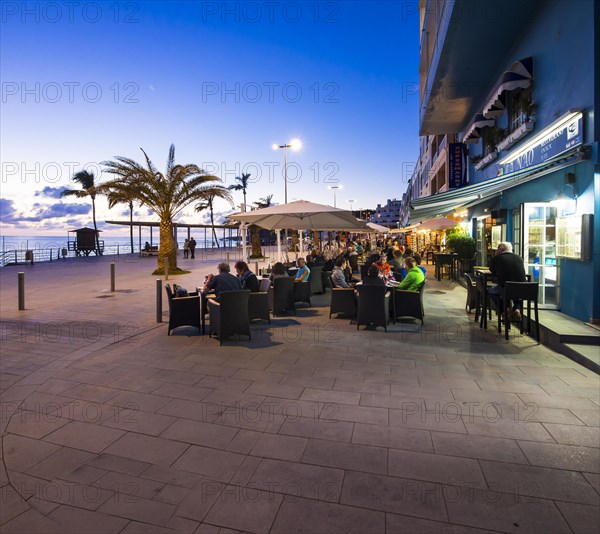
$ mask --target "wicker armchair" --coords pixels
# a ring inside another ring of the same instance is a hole
[[[165,288],[167,295],[169,307],[169,315],[168,336],[173,329],[182,326],[194,326],[201,330],[200,311],[200,298],[197,292],[188,294],[186,297],[175,297],[170,284],[166,284]]]
[[[269,308],[274,316],[280,315],[284,312],[292,312],[295,316],[296,310],[295,311],[294,289],[295,283],[293,278],[289,277],[287,278],[275,278],[273,281],[273,286],[269,288],[268,295]]]
[[[248,308],[249,310],[249,301],[250,291],[246,290],[238,291],[226,291],[221,293],[219,300],[209,299],[208,304],[210,319],[209,335],[211,338],[214,333],[219,339],[222,346],[224,339],[233,335],[246,335],[251,339]]]
[[[392,309],[394,322],[399,318],[404,318],[411,317],[421,321],[424,325],[424,315],[423,296],[425,284],[425,280],[423,282],[416,291],[395,289],[393,292],[393,304]]]
[[[382,326],[387,333],[387,327],[389,315],[389,303],[390,297],[385,286],[365,285],[357,285],[358,295],[357,318],[357,331],[361,324],[378,326]]]

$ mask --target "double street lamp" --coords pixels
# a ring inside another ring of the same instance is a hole
[[[274,149],[284,149],[284,188],[284,201],[287,205],[287,149],[290,148],[293,150],[298,150],[302,147],[302,142],[298,139],[292,139],[289,143],[281,145],[275,144],[271,147]]]

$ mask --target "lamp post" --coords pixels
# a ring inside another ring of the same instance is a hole
[[[353,212],[353,204],[355,201],[356,200],[351,199],[347,201],[350,203],[350,211]]]
[[[336,205],[336,194],[338,189],[342,189],[342,185],[334,185],[327,187],[332,190],[333,190],[333,193],[334,207],[338,207]]]
[[[287,149],[290,148],[294,150],[299,150],[302,145],[301,141],[298,139],[292,139],[289,143],[280,145],[275,143],[272,147],[274,149],[284,149],[284,203],[288,204],[287,203]]]

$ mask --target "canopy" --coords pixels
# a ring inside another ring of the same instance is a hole
[[[407,233],[410,232],[415,229],[420,225],[416,224],[412,224],[414,225],[409,225],[405,227],[391,230],[390,233],[393,234]]]
[[[372,222],[369,222],[365,225],[372,231],[378,233],[390,233],[390,229],[389,228]]]
[[[460,223],[445,217],[436,217],[425,221],[418,225],[417,230],[445,230],[453,228]]]
[[[505,107],[501,97],[503,93],[512,91],[519,88],[525,89],[531,85],[533,76],[533,61],[532,56],[513,63],[508,71],[504,72],[499,82],[494,88],[483,109],[483,116],[487,118],[499,117],[504,113]]]
[[[351,211],[339,209],[331,206],[318,204],[303,200],[299,200],[290,203],[278,205],[246,212],[242,212],[229,215],[230,219],[250,224],[254,224],[263,228],[270,229],[314,230],[369,231],[368,227],[364,221],[356,219]]]
[[[495,123],[495,119],[487,119],[483,114],[477,113],[474,118],[466,132],[463,138],[463,143],[475,143],[479,141],[481,137],[481,132],[482,128],[487,127],[492,127]]]

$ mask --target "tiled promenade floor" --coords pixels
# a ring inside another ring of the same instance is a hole
[[[314,297],[314,307],[254,328],[252,341],[228,341],[224,345],[183,328],[168,338],[165,325],[155,323],[155,284],[150,261],[117,265],[119,292],[110,297],[107,263],[27,266],[27,311],[16,311],[16,269],[1,270],[2,340],[2,388],[1,401],[2,451],[0,533],[230,533],[236,531],[259,533],[354,533],[598,532],[600,488],[599,435],[599,376],[525,337],[498,338],[493,325],[483,333],[464,311],[465,292],[460,286],[430,280],[425,297],[426,326],[392,325],[388,332],[358,330],[345,319],[328,319],[328,295]],[[196,266],[193,274],[180,278],[182,285],[193,287],[209,269]]]

